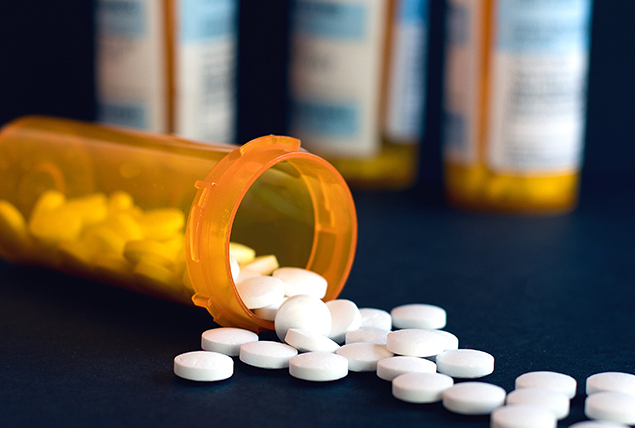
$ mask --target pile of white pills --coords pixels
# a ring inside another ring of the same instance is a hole
[[[441,403],[448,411],[465,415],[490,415],[491,428],[556,428],[558,421],[569,416],[571,399],[576,395],[577,381],[566,374],[547,371],[534,371],[517,376],[514,390],[508,394],[501,386],[477,380],[494,372],[495,358],[483,350],[459,348],[459,338],[443,329],[447,321],[446,311],[438,306],[420,303],[403,305],[389,311],[373,308],[359,308],[351,300],[339,299],[323,302],[327,287],[326,280],[316,273],[299,268],[279,267],[275,256],[256,256],[239,245],[232,256],[232,274],[243,303],[258,316],[274,322],[276,335],[280,341],[260,341],[256,333],[238,328],[224,327],[204,331],[201,340],[202,350],[181,354],[174,359],[174,372],[177,376],[194,381],[220,381],[232,377],[235,357],[242,363],[264,369],[287,369],[292,377],[315,383],[340,380],[350,372],[375,372],[378,377],[392,383],[392,394],[397,399],[411,403]],[[586,381],[585,415],[592,420],[575,423],[571,428],[618,428],[635,424],[635,374],[608,372],[591,375]]]

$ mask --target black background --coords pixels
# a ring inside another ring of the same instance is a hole
[[[431,0],[427,125],[421,160],[422,170],[416,188],[403,192],[354,192],[359,216],[359,243],[355,264],[343,295],[360,305],[389,309],[402,303],[421,302],[439,304],[448,310],[448,329],[459,337],[462,347],[486,350],[496,356],[496,371],[484,380],[512,390],[514,377],[529,370],[554,370],[568,373],[579,380],[578,396],[572,401],[572,414],[560,427],[583,419],[584,379],[595,372],[610,370],[635,372],[635,231],[633,118],[635,42],[635,1],[594,1],[589,83],[587,141],[580,207],[572,214],[554,217],[507,216],[470,213],[452,209],[444,203],[441,190],[440,131],[444,2]],[[391,398],[390,385],[371,374],[352,374],[341,382],[312,384],[291,379],[286,372],[253,369],[237,362],[233,379],[204,386],[176,378],[171,370],[174,355],[198,348],[202,331],[215,325],[205,312],[51,272],[0,262],[0,426],[244,426],[253,424],[327,426],[335,425],[487,427],[488,417],[463,417],[450,414],[439,405],[408,405]],[[87,120],[94,119],[92,13],[90,1],[0,1],[0,126],[21,115],[38,113]],[[286,108],[287,1],[244,0],[240,10],[239,142],[262,135],[284,132]]]

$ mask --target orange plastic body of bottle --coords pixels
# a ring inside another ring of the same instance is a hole
[[[328,162],[301,149],[299,139],[268,135],[241,146],[200,144],[168,135],[157,135],[67,120],[41,117],[24,117],[8,124],[0,132],[0,256],[10,261],[43,266],[161,297],[205,307],[219,324],[256,330],[273,329],[273,323],[259,318],[243,304],[236,290],[231,271],[229,252],[230,242],[237,242],[250,246],[260,255],[275,254],[282,266],[302,267],[321,274],[328,280],[327,301],[338,296],[350,272],[356,247],[357,225],[354,203],[345,181]]]

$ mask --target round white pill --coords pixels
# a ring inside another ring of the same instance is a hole
[[[588,396],[585,401],[585,414],[588,418],[614,422],[630,425],[635,425],[635,396],[620,392],[596,392]]]
[[[620,392],[632,395],[635,395],[635,375],[629,373],[617,372],[604,372],[595,374],[587,378],[586,383],[586,394],[590,395],[597,392],[606,392],[610,391],[615,392]]]
[[[496,408],[504,404],[506,393],[504,389],[496,385],[480,382],[464,382],[455,385],[443,391],[443,405],[446,409],[456,413],[467,415],[486,415]]]
[[[377,376],[384,380],[391,381],[398,376],[407,373],[436,373],[436,364],[429,360],[417,357],[401,356],[395,356],[393,357],[385,358],[377,362]]]
[[[549,410],[539,407],[524,405],[510,405],[497,408],[492,411],[490,426],[492,428],[556,428],[557,424],[556,418]]]
[[[294,329],[292,328],[287,331],[285,338],[285,342],[296,349],[300,352],[322,352],[333,353],[340,347],[338,343],[323,335],[310,331],[302,329]]]
[[[239,328],[227,327],[222,327],[205,331],[201,337],[201,346],[203,350],[216,352],[231,356],[238,356],[242,344],[260,340],[257,334],[251,331]]]
[[[274,322],[276,334],[281,341],[283,341],[289,328],[299,328],[311,331],[327,336],[330,332],[332,320],[330,311],[324,302],[316,297],[305,295],[298,295],[288,299],[281,305],[276,314]]]
[[[453,386],[453,379],[449,376],[437,373],[408,373],[397,376],[392,382],[392,393],[395,398],[412,403],[431,403],[441,401],[444,391]]]
[[[386,345],[389,351],[400,355],[420,357],[428,357],[437,355],[444,351],[446,343],[446,338],[436,330],[416,329],[405,329],[391,332],[387,336]]]
[[[331,313],[332,322],[329,337],[339,343],[344,343],[345,339],[346,333],[360,328],[362,319],[359,310],[354,302],[344,299],[337,299],[325,303]]]
[[[185,379],[196,381],[217,381],[227,379],[233,375],[234,362],[232,358],[221,353],[204,351],[194,351],[181,354],[174,358],[174,373],[178,376]]]
[[[270,321],[274,321],[277,312],[280,307],[288,298],[284,297],[278,301],[264,307],[255,309],[253,311],[256,316],[265,320]]]
[[[569,428],[628,428],[628,425],[621,424],[605,421],[582,421],[584,422],[579,422],[569,426]]]
[[[236,289],[242,301],[248,309],[255,309],[267,306],[280,301],[284,298],[284,283],[279,279],[269,276],[255,276],[257,277],[248,278],[236,283]]]
[[[320,275],[314,272],[305,269],[294,267],[281,267],[272,272],[272,276],[278,278],[284,282],[285,286],[285,296],[308,295],[321,299],[326,295],[327,287],[327,280]]]
[[[392,319],[393,327],[399,329],[409,328],[424,329],[440,329],[446,326],[446,311],[442,308],[438,306],[427,304],[409,304],[396,307],[390,312]]]
[[[391,315],[387,311],[379,309],[373,308],[360,308],[359,310],[362,317],[361,328],[377,328],[390,331],[392,328],[392,319]]]
[[[289,372],[291,376],[308,381],[331,381],[343,378],[348,374],[348,361],[346,358],[336,354],[324,352],[310,352],[294,356],[289,362]]]
[[[507,404],[512,405],[524,405],[543,408],[551,411],[558,420],[565,418],[569,415],[570,406],[570,402],[567,396],[560,392],[542,388],[524,388],[517,389],[509,393],[506,400]]]
[[[447,350],[436,356],[437,369],[441,373],[446,374],[455,378],[470,378],[470,379],[482,377],[492,373],[494,370],[494,357],[488,353],[482,351],[470,349],[460,349],[456,350]]]
[[[536,371],[525,373],[517,377],[515,381],[515,389],[528,388],[544,388],[563,393],[570,399],[576,395],[577,383],[575,379],[568,375],[556,372],[548,371]]]
[[[345,342],[347,344],[351,343],[364,342],[368,342],[386,345],[386,340],[387,336],[390,331],[377,328],[367,327],[369,328],[360,328],[360,329],[351,331],[346,333]]]
[[[386,346],[367,342],[360,342],[345,345],[339,348],[336,353],[344,357],[348,360],[348,367],[350,371],[359,372],[375,371],[377,366],[377,362],[384,358],[393,357],[392,353],[386,349]]]
[[[261,368],[274,369],[284,368],[288,367],[290,359],[299,353],[296,349],[288,345],[282,343],[270,341],[259,341],[257,342],[249,342],[244,344],[240,347],[239,358],[241,361],[249,365]]]

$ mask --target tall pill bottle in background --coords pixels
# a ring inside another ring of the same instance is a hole
[[[289,77],[290,109],[289,133],[298,137],[307,149],[329,160],[342,174],[351,186],[370,188],[406,188],[416,180],[418,161],[418,147],[423,133],[425,70],[426,69],[428,0],[294,0],[291,14],[291,40]]]
[[[234,142],[236,114],[236,72],[238,25],[238,0],[96,0],[96,56],[95,63],[96,83],[97,119],[105,123],[157,132],[167,132],[203,141]]]
[[[445,181],[448,198],[455,205],[474,209],[515,212],[556,213],[569,211],[576,206],[585,132],[587,81],[592,0],[449,0],[446,51],[444,147]]]

